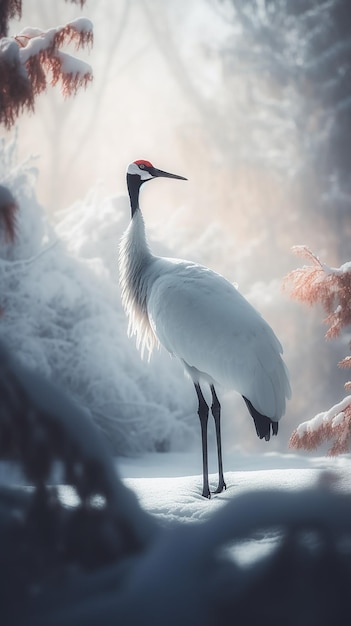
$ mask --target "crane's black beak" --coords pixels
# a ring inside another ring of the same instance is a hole
[[[153,168],[151,172],[154,178],[155,177],[164,177],[183,180],[188,180],[187,178],[174,174],[163,171],[156,168]]]

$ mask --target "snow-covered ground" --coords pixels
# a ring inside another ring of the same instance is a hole
[[[186,453],[151,453],[125,458],[110,457],[110,445],[82,410],[51,383],[43,384],[42,377],[21,366],[3,349],[3,379],[13,381],[26,399],[27,410],[18,411],[13,405],[14,391],[8,393],[4,383],[5,407],[13,411],[13,423],[24,420],[28,441],[20,439],[26,449],[32,445],[39,455],[42,451],[36,444],[47,440],[52,459],[62,459],[63,463],[53,464],[51,476],[45,474],[45,481],[59,486],[59,496],[68,507],[79,504],[79,495],[85,500],[82,509],[68,511],[61,517],[73,521],[62,534],[56,522],[54,526],[70,547],[77,519],[82,521],[81,531],[87,542],[80,544],[85,556],[97,535],[96,549],[100,555],[101,546],[123,546],[121,561],[89,575],[91,593],[87,593],[85,574],[78,571],[72,582],[74,589],[52,591],[55,605],[35,606],[32,620],[22,623],[43,624],[111,623],[164,625],[228,623],[228,601],[231,616],[245,596],[258,572],[262,583],[270,577],[259,612],[260,621],[262,607],[270,617],[272,607],[264,601],[282,573],[289,572],[288,595],[282,599],[282,589],[278,594],[278,610],[285,614],[287,605],[299,595],[294,588],[306,569],[300,542],[303,538],[307,561],[318,571],[320,557],[311,552],[315,538],[322,540],[323,567],[338,569],[341,559],[347,558],[347,542],[351,512],[349,483],[351,456],[341,456],[335,459],[277,453],[251,454],[225,449],[226,491],[209,499],[202,498],[201,451],[199,445]],[[17,503],[9,514],[22,520],[20,502],[29,502],[15,487],[30,489],[31,478],[24,479],[15,465],[3,462],[0,466],[0,487],[3,497],[5,516],[7,503]],[[42,521],[41,506],[28,506],[28,523],[22,526],[29,534],[24,545],[36,555],[36,533],[32,536],[33,523],[41,535]],[[40,464],[24,454],[23,465],[27,477],[36,476]],[[323,547],[333,537],[335,543],[335,558],[331,566]],[[212,489],[216,487],[216,461],[212,452],[210,459],[210,483]],[[211,612],[221,610],[222,621],[203,619]],[[299,623],[305,604],[299,600],[296,611],[299,617],[292,623]],[[317,612],[315,589],[309,601],[312,611]],[[100,526],[91,526],[92,520],[99,517],[99,508],[101,512]],[[12,526],[8,523],[10,542],[13,537]],[[36,619],[43,609],[45,614],[42,621]],[[2,490],[1,483],[15,488]],[[11,547],[8,551],[9,561],[13,560]],[[54,435],[57,446],[49,443]],[[10,600],[9,610],[16,610]],[[87,477],[91,484],[87,493]],[[12,435],[16,441],[15,426]]]
[[[162,526],[171,526],[180,522],[185,523],[201,522],[207,520],[217,511],[237,496],[249,491],[260,491],[274,488],[293,491],[309,488],[322,483],[333,484],[339,490],[343,492],[351,491],[351,455],[346,455],[334,458],[309,456],[293,454],[267,453],[260,455],[233,453],[225,459],[226,470],[225,475],[227,490],[220,494],[213,494],[210,501],[202,497],[201,453],[200,449],[185,453],[151,453],[132,458],[121,458],[116,461],[116,468],[124,483],[135,492],[142,507],[157,518]],[[272,550],[279,540],[279,533],[270,531],[245,540],[235,545],[232,552],[242,565],[249,563]],[[14,469],[3,463],[0,467],[0,484],[21,482],[19,475]],[[217,474],[215,468],[215,458],[210,458],[210,487],[216,489]],[[61,493],[64,500],[68,503],[73,503],[72,489],[62,486]]]
[[[120,459],[117,464],[120,473],[126,485],[136,493],[142,506],[166,525],[181,521],[186,523],[206,520],[216,511],[238,495],[244,492],[275,488],[290,490],[297,490],[312,487],[323,481],[334,482],[338,489],[345,491],[351,490],[351,455],[346,455],[335,458],[307,456],[291,454],[268,453],[260,455],[231,454],[225,461],[227,470],[225,474],[227,490],[220,494],[214,494],[210,501],[201,497],[202,483],[200,450],[189,453],[147,454],[134,459],[128,458]],[[264,554],[276,544],[279,535],[270,533],[242,543],[235,548],[235,553],[242,564]],[[213,490],[217,485],[217,475],[215,469],[215,458],[210,460],[210,485]]]

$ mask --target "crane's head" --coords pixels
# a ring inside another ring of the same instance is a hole
[[[127,183],[131,205],[132,217],[139,205],[139,191],[142,184],[147,181],[155,178],[162,177],[184,180],[188,180],[184,177],[169,173],[155,168],[148,160],[137,160],[128,165],[127,171]]]
[[[169,173],[158,169],[153,166],[149,161],[140,159],[133,162],[128,166],[127,171],[127,176],[139,176],[140,184],[154,178],[160,177],[164,177],[183,180],[187,180],[185,177]]]

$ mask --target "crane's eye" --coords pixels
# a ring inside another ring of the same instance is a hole
[[[143,163],[139,163],[141,164],[138,164],[139,168],[141,169],[145,169],[145,165]]]

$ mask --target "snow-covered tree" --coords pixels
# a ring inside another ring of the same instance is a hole
[[[321,304],[327,316],[325,322],[329,327],[326,333],[326,339],[338,337],[343,329],[351,325],[351,262],[347,262],[338,268],[330,267],[324,263],[306,246],[295,246],[295,252],[307,257],[312,264],[295,270],[289,273],[285,280],[285,286],[290,289],[291,296],[310,305]],[[297,448],[314,449],[326,441],[332,441],[328,454],[335,455],[351,451],[351,395],[347,395],[342,401],[331,407],[328,411],[320,413],[313,418],[300,424],[294,431],[290,439],[290,447]],[[348,356],[338,363],[340,367],[351,367],[351,356]],[[345,389],[351,390],[351,380],[345,384]]]
[[[72,55],[62,51],[62,47],[73,42],[77,49],[92,44],[93,39],[92,24],[87,18],[79,18],[67,24],[46,30],[30,27],[23,28],[15,37],[7,37],[9,20],[16,16],[21,17],[22,2],[18,0],[7,0],[0,5],[0,72],[1,76],[0,95],[0,123],[9,129],[23,110],[34,110],[35,98],[47,88],[48,84],[54,85],[61,81],[61,88],[64,96],[72,95],[81,87],[87,85],[92,79],[92,71],[90,66],[86,63]],[[82,7],[85,0],[78,0]]]

